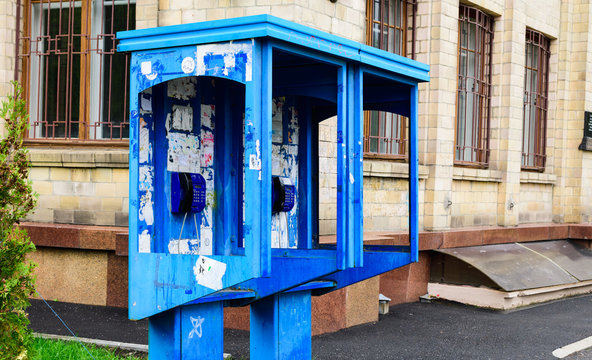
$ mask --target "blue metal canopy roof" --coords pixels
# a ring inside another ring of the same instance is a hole
[[[270,15],[256,15],[252,16],[212,21],[119,32],[116,37],[120,40],[117,51],[133,51],[163,48],[265,37],[270,37],[329,54],[342,59],[372,66],[410,78],[418,82],[429,82],[429,66],[425,64],[344,38],[330,34]]]

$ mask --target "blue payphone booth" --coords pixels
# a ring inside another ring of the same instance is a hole
[[[217,359],[222,358],[223,306],[251,306],[251,359],[310,358],[310,298],[377,275],[417,260],[417,188],[417,84],[429,80],[427,65],[268,15],[121,32],[118,51],[131,51],[130,110],[129,317],[134,320],[149,317],[150,359]],[[409,246],[364,246],[362,237],[363,131],[363,109],[388,111],[409,117]],[[324,246],[318,242],[319,172],[319,121],[337,116],[336,243]]]

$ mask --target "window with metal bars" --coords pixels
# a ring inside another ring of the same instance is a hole
[[[487,166],[489,159],[490,108],[491,78],[491,52],[493,37],[493,18],[478,9],[460,5],[459,20],[458,61],[458,76],[456,112],[455,143],[455,163],[468,165]]]
[[[414,57],[415,49],[415,24],[416,4],[415,0],[367,0],[367,44],[403,56]],[[393,158],[406,158],[406,130],[407,122],[405,117],[392,113],[377,111],[366,111],[364,119],[364,151],[367,156],[373,156]]]
[[[93,1],[86,0],[78,1],[56,0],[38,1],[30,0],[25,2],[23,19],[24,32],[19,42],[22,46],[18,57],[22,60],[22,74],[29,105],[30,121],[29,139],[60,139],[69,141],[110,140],[123,140],[129,137],[129,110],[128,97],[129,55],[116,52],[116,32],[135,28],[135,0]]]
[[[546,157],[546,128],[548,100],[548,83],[550,48],[550,40],[542,34],[533,30],[527,29],[526,33],[525,60],[525,73],[523,125],[522,168],[526,170],[532,170],[543,171],[545,167]]]

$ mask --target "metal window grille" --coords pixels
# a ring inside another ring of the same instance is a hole
[[[491,76],[491,49],[493,37],[493,18],[477,9],[461,5],[459,16],[458,65],[458,76],[455,137],[455,163],[468,165],[487,166],[489,159],[490,111]]]
[[[546,160],[546,141],[548,97],[548,83],[550,48],[550,40],[540,33],[532,30],[527,29],[526,34],[525,84],[524,91],[523,125],[522,168],[526,170],[531,170],[544,171]]]
[[[367,0],[367,41],[369,45],[397,54],[414,58],[415,52],[415,27],[416,4],[415,0]],[[364,134],[364,148],[365,154],[370,156],[375,155],[382,157],[399,158],[405,158],[407,141],[405,136],[407,124],[406,118],[396,114],[379,111],[367,111],[365,115]]]
[[[128,97],[129,55],[116,52],[116,31],[135,29],[135,3],[131,0],[74,1],[70,0],[29,0],[25,2],[23,17],[24,32],[18,42],[23,45],[19,52],[19,57],[22,61],[22,75],[29,104],[30,122],[29,139],[58,139],[76,141],[128,139],[129,133],[129,110]]]

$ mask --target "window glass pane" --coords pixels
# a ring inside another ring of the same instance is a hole
[[[522,165],[530,169],[543,170],[545,161],[545,145],[547,101],[547,86],[549,46],[548,40],[541,34],[527,29],[526,36],[525,83],[523,134],[522,157]]]
[[[460,5],[459,26],[460,31],[459,38],[458,86],[455,160],[487,164],[488,146],[490,94],[490,72],[489,63],[492,34],[492,18],[476,9]]]
[[[43,47],[46,53],[50,52],[42,60],[43,69],[41,82],[43,107],[40,112],[41,119],[44,124],[41,129],[41,136],[53,138],[78,137],[78,132],[80,81],[80,55],[75,53],[81,50],[80,35],[80,7],[73,8],[65,7],[64,8],[44,9],[43,14],[43,19],[46,23],[42,30],[45,36]]]
[[[368,34],[372,37],[367,41],[371,45],[396,54],[405,55],[406,48],[405,39],[407,9],[408,3],[404,0],[374,0],[368,3],[372,8],[367,9],[372,16],[372,20],[368,25],[373,30]],[[375,111],[368,111],[365,120],[365,136],[366,152],[389,155],[405,155],[404,147],[406,131],[404,131],[406,124],[406,119],[398,115]],[[409,9],[416,10],[411,5]]]
[[[114,36],[119,31],[135,29],[135,4],[129,4],[129,15],[127,5],[104,6],[104,26],[103,28],[104,34],[110,34],[105,37],[103,49],[105,54],[103,57],[103,92],[102,97],[103,101],[102,112],[102,138],[129,138],[129,126],[127,116],[129,107],[128,103],[129,83],[127,80],[129,76],[129,68],[126,55],[114,51],[116,45]]]
[[[375,111],[371,111],[373,112],[370,112],[370,132],[369,147],[369,151],[374,153],[378,152],[378,147],[379,125],[379,112]]]

